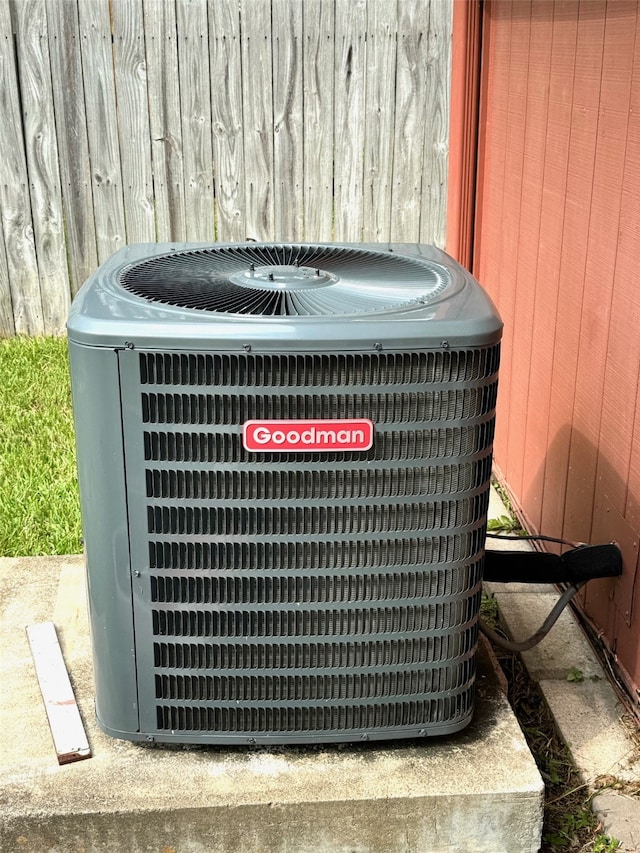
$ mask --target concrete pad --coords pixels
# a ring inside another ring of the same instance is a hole
[[[485,585],[486,589],[485,591],[496,596],[500,596],[510,594],[526,594],[537,593],[547,594],[555,590],[548,584],[528,584],[516,582],[511,583],[493,582],[487,582]]]
[[[625,853],[640,853],[640,800],[614,792],[616,791],[605,790],[595,796],[592,803],[594,812],[602,824],[603,832],[611,837],[615,837],[621,843],[621,850]]]
[[[540,687],[546,701],[552,708],[556,724],[563,739],[571,749],[572,754],[586,781],[593,782],[600,775],[611,775],[630,782],[640,780],[640,758],[638,750],[626,733],[620,722],[624,709],[605,680],[595,681],[588,679],[579,683],[555,680],[540,680]]]
[[[570,609],[565,609],[548,635],[539,645],[521,655],[531,677],[536,681],[554,679],[566,680],[572,669],[579,669],[585,678],[601,677],[602,671],[600,664],[588,641],[577,625]],[[545,592],[497,593],[501,618],[510,636],[517,641],[526,639],[538,630],[558,600],[559,593],[548,585]],[[496,585],[489,584],[489,590]]]
[[[584,781],[593,787],[599,777],[608,776],[636,783],[640,780],[640,754],[620,720],[625,711],[608,681],[597,656],[570,610],[566,609],[543,643],[522,655],[530,676],[538,682],[561,736],[571,749],[575,763]],[[549,613],[559,594],[551,585],[507,584],[485,584],[485,592],[496,596],[502,621],[512,639],[522,640],[535,632]],[[593,808],[606,834],[619,840],[621,853],[640,853],[640,800],[614,790],[599,790],[593,799]],[[492,489],[489,517],[498,517],[507,512],[498,494]],[[514,545],[530,549],[530,544],[490,540],[489,547],[499,549]],[[580,669],[584,678],[583,682],[567,681],[571,668]]]
[[[2,849],[9,851],[170,851],[309,853],[389,853],[393,851],[537,852],[541,836],[543,783],[486,655],[479,654],[479,675],[474,720],[466,730],[446,739],[335,746],[259,749],[155,748],[109,738],[96,727],[93,717],[93,687],[87,623],[82,595],[84,572],[82,558],[0,559],[0,586],[3,604],[2,683],[11,687],[3,691],[0,767]],[[56,760],[24,630],[26,625],[54,619],[94,755],[91,759],[60,767]]]

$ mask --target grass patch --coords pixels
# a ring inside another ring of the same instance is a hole
[[[21,556],[77,553],[81,551],[81,524],[76,473],[74,436],[66,338],[18,338],[0,340],[0,556]]]

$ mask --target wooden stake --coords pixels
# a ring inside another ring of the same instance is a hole
[[[91,757],[91,752],[62,654],[53,622],[46,622],[29,626],[26,629],[38,680],[56,751],[59,765],[65,764]]]

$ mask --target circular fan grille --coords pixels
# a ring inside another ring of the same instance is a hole
[[[119,280],[125,289],[145,299],[179,307],[234,314],[269,316],[307,316],[369,313],[399,308],[414,303],[425,303],[448,286],[449,276],[445,268],[426,260],[371,250],[344,247],[280,244],[239,244],[172,253],[138,263],[124,270]]]

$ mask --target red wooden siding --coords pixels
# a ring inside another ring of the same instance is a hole
[[[488,0],[484,5],[478,183],[473,271],[497,302],[505,323],[505,331],[495,454],[498,468],[533,531],[584,541],[617,539],[624,553],[624,576],[619,580],[590,583],[580,605],[604,636],[631,688],[640,686],[640,588],[638,550],[640,535],[640,96],[640,4],[632,0]]]

